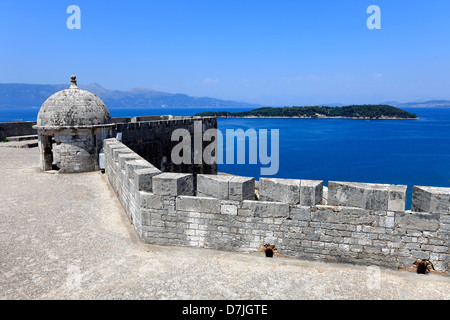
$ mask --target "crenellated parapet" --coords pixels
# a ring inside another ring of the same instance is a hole
[[[449,272],[450,216],[450,188],[414,187],[411,211],[405,210],[407,187],[403,186],[341,182],[329,182],[327,190],[323,185],[323,181],[261,178],[257,185],[254,178],[229,175],[215,175],[162,172],[122,143],[114,139],[109,139],[104,141],[106,174],[135,229],[143,242],[162,245],[192,246],[242,252],[255,252],[265,244],[274,245],[280,255],[303,259],[352,263],[390,267],[409,267],[418,259],[430,259],[437,270]],[[259,198],[254,196],[256,184]]]

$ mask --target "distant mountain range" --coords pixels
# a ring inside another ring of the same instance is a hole
[[[176,94],[161,92],[149,89],[132,89],[128,91],[109,90],[98,84],[93,84],[89,85],[79,85],[80,88],[87,90],[95,94],[103,100],[108,108],[159,108],[163,107],[172,108],[186,108],[190,107],[197,108],[235,108],[240,107],[244,108],[251,107],[261,107],[261,105],[252,104],[228,100],[223,100],[207,97],[195,97],[184,94]],[[45,101],[49,97],[60,90],[67,89],[69,85],[51,85],[29,84],[0,84],[0,108],[13,107],[40,107]]]
[[[195,97],[184,94],[175,94],[157,91],[150,89],[132,89],[127,91],[111,90],[105,88],[96,83],[88,85],[79,85],[80,88],[87,90],[97,95],[104,101],[108,108],[159,108],[163,107],[172,108],[252,108],[259,108],[264,106],[262,105],[228,100],[224,100],[208,97]],[[40,107],[47,98],[58,91],[68,88],[68,85],[36,84],[8,84],[0,84],[0,108],[27,107]],[[394,106],[398,108],[419,108],[450,107],[450,100],[430,100],[432,101],[403,103],[392,101],[382,103]]]
[[[399,108],[443,108],[450,107],[450,101],[448,100],[429,100],[431,101],[420,102],[400,103],[396,105],[395,106]]]

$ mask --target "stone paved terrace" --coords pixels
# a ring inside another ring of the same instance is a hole
[[[105,176],[99,172],[70,175],[39,172],[38,149],[1,148],[0,187],[0,299],[205,299],[446,299],[450,299],[450,276],[436,274],[420,275],[410,272],[381,268],[378,278],[376,269],[346,264],[331,264],[276,257],[272,259],[265,258],[262,253],[243,254],[196,248],[164,247],[142,244],[135,233]]]

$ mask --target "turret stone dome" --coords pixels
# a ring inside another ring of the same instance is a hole
[[[56,93],[49,97],[42,105],[38,115],[36,129],[51,129],[74,128],[92,127],[103,126],[111,123],[111,116],[104,102],[97,96],[85,90],[79,89],[76,82],[76,77],[72,75],[70,88]]]

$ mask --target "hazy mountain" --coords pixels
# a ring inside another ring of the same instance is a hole
[[[172,108],[181,108],[185,107],[202,108],[234,108],[238,107],[247,108],[259,108],[263,105],[227,100],[223,100],[207,97],[195,97],[184,94],[175,94],[156,91],[151,89],[137,88],[126,91],[112,90],[107,89],[96,83],[93,84],[80,85],[80,88],[90,91],[100,97],[106,104],[110,108],[122,108],[126,107],[135,108],[159,108],[163,107]],[[0,84],[0,108],[11,107],[40,107],[47,98],[56,92],[68,88],[68,85],[30,84]],[[450,100],[431,100],[429,101],[419,101],[404,103],[393,101],[382,103],[401,108],[416,108],[450,107]],[[344,106],[339,103],[335,103],[330,106]]]
[[[48,85],[26,84],[0,84],[0,107],[37,107],[41,106],[44,101],[52,94],[67,87],[62,85]]]
[[[181,108],[186,107],[205,108],[218,107],[222,108],[249,107],[260,107],[260,105],[251,104],[247,103],[228,100],[223,100],[207,97],[195,97],[184,94],[174,94],[156,91],[149,89],[142,89],[138,88],[127,91],[109,90],[96,83],[90,85],[78,86],[97,95],[104,101],[108,108],[121,108],[125,107],[136,108],[159,108],[163,107],[172,108]],[[45,100],[53,94],[63,89],[67,89],[69,85],[50,85],[28,84],[0,84],[0,108],[11,107],[40,107]]]
[[[401,103],[397,105],[396,106],[396,107],[401,108],[441,108],[450,107],[450,101],[448,100],[429,100],[431,101],[417,102]]]

